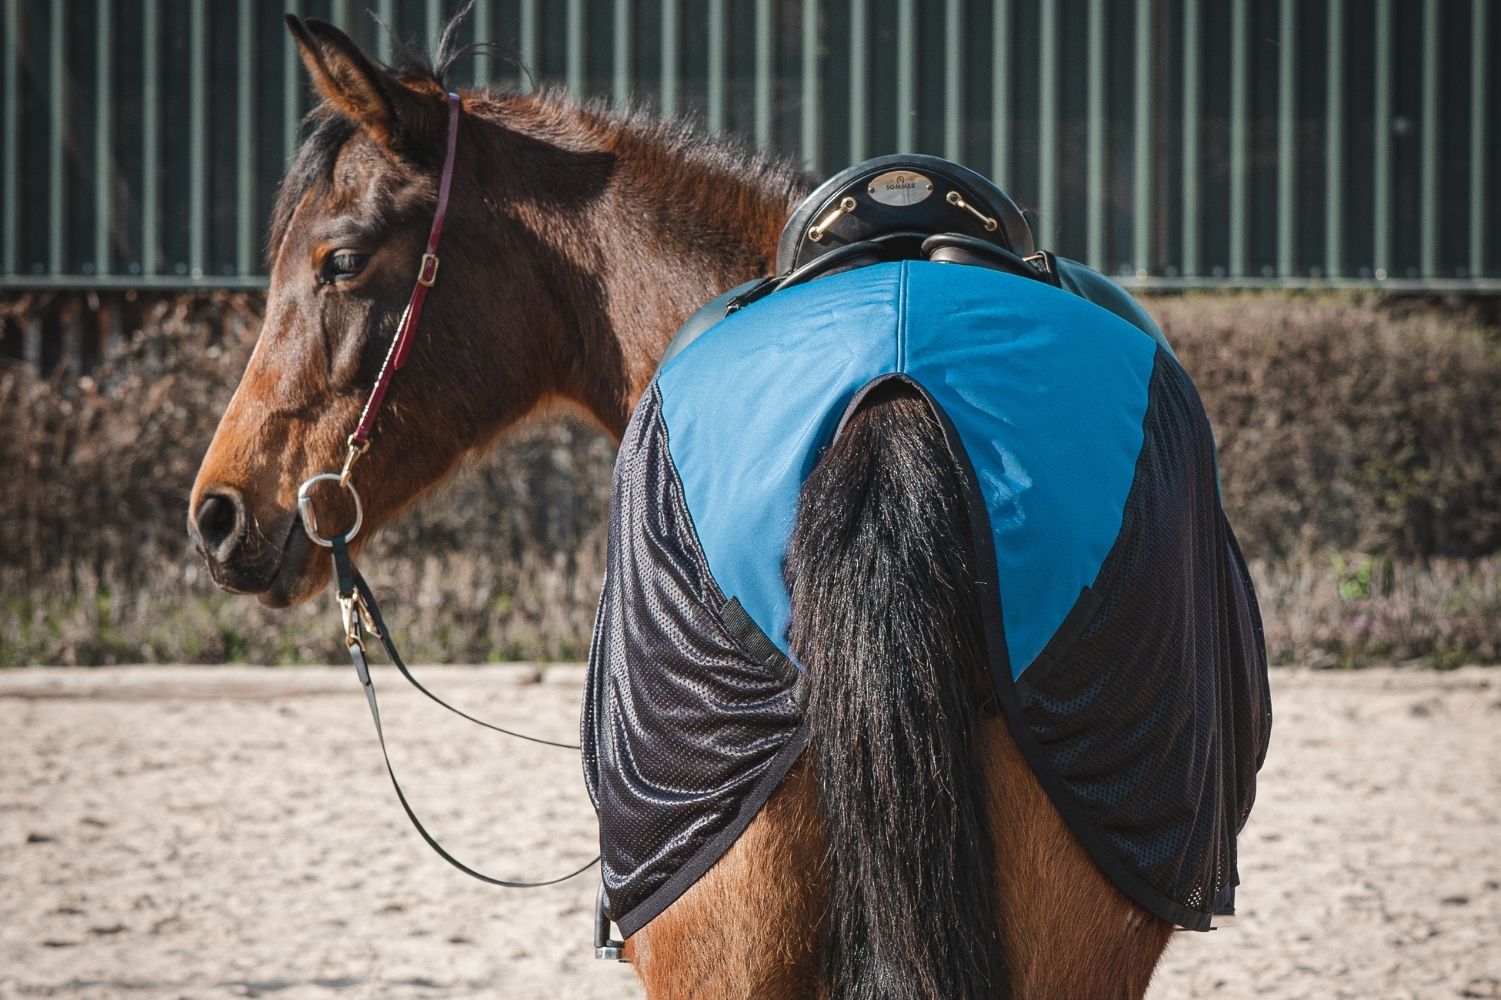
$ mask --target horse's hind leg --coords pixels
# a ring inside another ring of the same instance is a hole
[[[792,769],[758,815],[717,863],[678,899],[627,941],[627,953],[644,985],[648,1000],[761,998],[779,1000],[815,997],[819,978],[825,889],[821,870],[824,842],[818,811],[816,779],[801,762]]]
[[[1002,718],[986,720],[983,727],[987,805],[996,854],[999,924],[1016,1000],[1120,998],[1142,998],[1174,927],[1133,903],[1108,880],[1080,846],[1027,765]]]

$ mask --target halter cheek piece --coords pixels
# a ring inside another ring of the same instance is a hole
[[[331,550],[346,645],[369,706],[388,773],[402,808],[428,845],[447,862],[468,875],[491,884],[513,888],[541,887],[565,881],[597,865],[599,855],[564,876],[540,881],[517,881],[487,876],[456,859],[438,843],[416,816],[393,771],[382,728],[376,696],[365,653],[364,636],[366,632],[378,638],[388,658],[406,680],[435,703],[471,722],[502,734],[549,746],[578,751],[578,745],[536,738],[479,720],[444,701],[415,679],[396,648],[371,590],[354,565],[348,547],[363,523],[363,507],[351,478],[354,466],[370,447],[370,436],[395,372],[401,369],[407,360],[429,292],[436,283],[439,266],[438,252],[447,212],[455,163],[461,98],[449,92],[446,151],[440,177],[435,213],[412,292],[354,432],[347,439],[348,450],[340,473],[321,473],[306,480],[298,489],[298,508],[303,527],[312,541]],[[344,533],[328,537],[319,532],[311,490],[319,482],[335,482],[350,495],[356,513],[352,524]]]

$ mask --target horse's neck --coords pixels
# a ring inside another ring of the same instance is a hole
[[[597,361],[618,357],[615,385],[595,387],[601,398],[585,404],[618,436],[678,326],[703,303],[731,287],[770,272],[774,265],[776,242],[791,205],[793,191],[779,191],[759,178],[745,179],[731,171],[665,155],[659,150],[635,150],[623,145],[606,199],[612,210],[595,214],[602,266],[599,273],[606,305],[602,321],[583,343],[585,366],[602,375]]]

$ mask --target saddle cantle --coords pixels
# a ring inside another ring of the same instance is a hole
[[[827,253],[858,242],[889,244],[892,256],[915,256],[916,246],[935,233],[952,233],[966,236],[1023,257],[1035,254],[1032,232],[1020,209],[998,186],[968,168],[937,157],[919,154],[894,154],[865,161],[837,173],[808,195],[789,217],[778,245],[777,272],[787,274]]]
[[[987,180],[933,157],[884,158],[851,168],[818,189],[788,221],[777,275],[707,305],[675,340],[627,428],[614,475],[607,574],[599,609],[582,721],[586,777],[599,814],[608,911],[630,935],[690,887],[738,837],[795,761],[807,740],[797,689],[804,682],[786,641],[792,610],[782,569],[800,490],[821,452],[869,390],[894,378],[913,386],[932,404],[967,482],[986,601],[982,609],[996,700],[1029,763],[1079,841],[1121,890],[1155,915],[1195,930],[1233,909],[1237,834],[1249,811],[1271,721],[1260,620],[1247,568],[1220,506],[1212,434],[1192,383],[1145,312],[1112,282],[1072,260],[1037,257],[1020,211]],[[919,176],[934,182],[928,197],[899,193]],[[870,191],[881,177],[894,187],[888,204]],[[946,201],[951,182],[966,208]]]

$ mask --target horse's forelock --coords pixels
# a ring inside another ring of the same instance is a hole
[[[331,183],[339,152],[359,128],[353,121],[320,105],[307,119],[314,123],[312,130],[302,144],[293,165],[280,186],[274,206],[266,247],[267,269],[273,266],[296,209],[307,193],[320,184]]]

